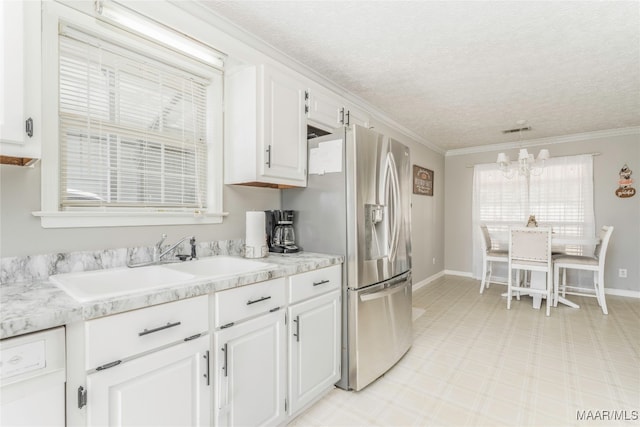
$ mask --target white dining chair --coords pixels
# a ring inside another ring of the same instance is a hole
[[[483,237],[483,268],[482,279],[480,289],[480,294],[482,294],[485,288],[489,289],[490,283],[494,283],[498,284],[507,285],[507,282],[492,280],[493,270],[493,263],[504,263],[506,267],[508,264],[508,250],[502,250],[492,249],[492,244],[489,232],[487,226],[483,224],[480,226]]]
[[[530,228],[526,227],[511,227],[509,238],[508,275],[507,308],[511,309],[511,301],[514,292],[526,294],[539,294],[546,297],[546,315],[549,316],[552,303],[552,294],[553,284],[552,279],[551,228],[543,227]],[[514,285],[512,270],[530,271],[532,276],[529,286],[524,282],[519,281]],[[545,274],[544,286],[533,286],[536,272]]]
[[[614,226],[603,226],[599,233],[600,242],[596,247],[593,256],[583,256],[557,255],[554,259],[554,306],[557,306],[559,292],[561,289],[563,298],[566,294],[593,297],[597,298],[598,303],[604,314],[608,314],[605,298],[604,285],[604,277],[606,253],[610,239],[614,229]],[[587,288],[583,286],[571,285],[567,285],[566,280],[566,273],[568,269],[577,270],[593,271],[593,288]],[[562,281],[561,284],[559,274],[562,269]]]

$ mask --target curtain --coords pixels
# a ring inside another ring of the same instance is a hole
[[[557,157],[546,160],[544,170],[537,169],[528,177],[516,173],[512,179],[505,178],[496,164],[481,164],[474,167],[472,211],[472,231],[473,258],[472,273],[474,278],[480,278],[482,271],[482,239],[480,225],[486,224],[491,235],[494,248],[502,247],[506,249],[509,227],[516,225],[525,225],[529,216],[534,214],[539,225],[552,227],[554,232],[565,235],[591,237],[595,235],[595,222],[593,204],[593,160],[591,155]],[[567,252],[579,254],[583,251],[589,253],[594,248],[566,247]]]

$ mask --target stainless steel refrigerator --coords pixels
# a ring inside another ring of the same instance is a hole
[[[309,140],[308,186],[303,189],[282,190],[282,208],[297,210],[294,226],[298,243],[305,251],[341,254],[346,257],[343,271],[342,376],[337,385],[342,388],[360,390],[390,369],[410,348],[412,341],[412,321],[410,207],[410,154],[408,148],[399,142],[366,128],[355,125],[350,128],[341,128],[331,134]]]

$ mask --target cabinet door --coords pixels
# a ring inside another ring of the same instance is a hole
[[[290,413],[293,415],[332,387],[340,378],[341,318],[340,291],[338,290],[290,307],[289,338],[289,358],[290,362],[289,383]]]
[[[261,164],[261,175],[268,177],[282,178],[293,180],[296,185],[306,185],[306,158],[307,154],[306,141],[306,123],[304,93],[305,89],[302,83],[294,78],[269,67],[262,66],[263,75],[264,115],[264,139],[262,152],[264,160]]]
[[[33,159],[40,157],[39,136],[37,130],[27,135],[26,121],[29,117],[33,126],[39,126],[40,112],[40,66],[41,62],[40,49],[40,26],[41,19],[40,2],[2,1],[0,5],[0,42],[3,46],[0,50],[0,126],[0,155],[12,157]]]
[[[284,310],[277,311],[219,331],[214,334],[214,340],[216,391],[216,400],[214,408],[215,426],[254,426],[279,425],[285,418],[285,385],[286,365],[285,316]]]
[[[309,104],[308,119],[314,123],[327,126],[332,129],[342,125],[342,115],[344,114],[341,100],[337,96],[333,96],[328,93],[313,88],[309,90]]]
[[[89,426],[103,425],[120,426],[152,425],[159,426],[208,426],[210,422],[210,389],[208,351],[211,340],[209,335],[167,348],[145,356],[125,362],[118,366],[94,373],[87,376],[87,417]]]

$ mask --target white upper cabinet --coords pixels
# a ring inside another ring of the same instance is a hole
[[[267,65],[241,67],[227,71],[226,79],[225,174],[225,184],[243,184],[281,188],[306,186],[306,168],[307,160],[305,98],[305,86],[301,79]]]
[[[307,117],[310,125],[320,125],[332,129],[342,126],[350,126],[355,124],[368,127],[370,118],[367,112],[350,104],[346,104],[342,98],[326,90],[316,87],[312,87],[308,90],[307,101]]]
[[[369,127],[370,118],[367,112],[352,105],[346,105],[344,115],[344,124],[348,126],[359,125],[365,127]]]
[[[336,128],[342,125],[344,116],[343,103],[341,98],[326,91],[313,87],[308,90],[308,111],[307,115],[310,125],[321,125],[329,127],[331,129]]]
[[[0,154],[3,163],[22,165],[28,164],[30,160],[40,158],[40,126],[41,110],[40,106],[41,32],[41,21],[40,2],[32,1],[1,1],[0,6],[0,60]]]

